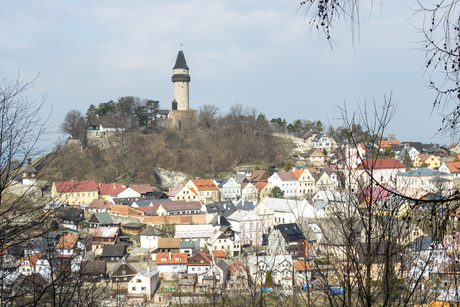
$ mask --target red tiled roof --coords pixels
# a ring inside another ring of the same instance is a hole
[[[57,192],[72,192],[93,191],[98,191],[97,185],[96,184],[94,180],[89,180],[85,181],[60,181],[62,182],[57,181],[54,182]]]
[[[110,207],[111,203],[104,199],[94,199],[90,204],[88,207],[88,208],[97,209],[102,209],[107,208],[105,209],[110,209]]]
[[[362,164],[360,164],[358,168],[361,169],[379,169],[392,168],[390,169],[399,168],[405,168],[405,165],[393,158],[389,158],[391,159],[364,159]]]
[[[420,154],[416,157],[418,157],[420,162],[425,162],[427,160],[429,160],[427,159],[431,157],[434,155],[428,154]]]
[[[79,238],[78,236],[69,235],[65,235],[61,237],[59,241],[56,245],[56,249],[73,249],[75,245]]]
[[[237,260],[236,259],[234,263],[233,261],[233,263],[229,268],[231,274],[234,274],[240,267],[244,269],[246,272],[246,270],[243,265],[242,263]]]
[[[157,265],[168,264],[186,264],[187,262],[187,253],[158,253],[156,257],[156,263]]]
[[[258,182],[253,185],[260,191],[269,183],[267,182]]]
[[[37,261],[38,261],[38,259],[44,254],[42,253],[38,254],[33,254],[26,257],[22,258],[21,262],[22,264],[22,261],[29,261],[31,266],[35,266]]]
[[[459,173],[460,171],[460,162],[447,162],[445,163],[451,173]]]
[[[214,257],[219,258],[225,258],[225,254],[223,250],[213,250]]]
[[[135,191],[141,194],[149,192],[153,192],[153,190],[150,184],[141,184],[137,185],[129,185],[129,189],[130,188]]]
[[[381,148],[391,148],[391,145],[400,144],[400,141],[394,140],[390,140],[392,141],[379,141],[378,143],[378,147]]]
[[[99,184],[98,188],[100,192],[101,195],[104,195],[117,196],[122,192],[126,190],[126,188],[124,185],[118,184],[108,183],[110,184]]]
[[[175,200],[177,201],[169,201],[161,202],[162,207],[167,211],[187,210],[196,209],[200,209],[201,211],[202,206],[201,202],[197,201]]]

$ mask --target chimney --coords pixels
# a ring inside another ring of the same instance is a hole
[[[294,167],[292,167],[292,171],[295,172],[296,170],[296,168]]]
[[[242,209],[238,209],[238,212],[242,211],[240,210]]]
[[[171,260],[172,259],[171,252],[169,252],[169,260]]]

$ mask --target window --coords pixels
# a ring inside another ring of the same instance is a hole
[[[142,287],[141,290],[142,291],[146,291],[146,287]]]
[[[137,284],[138,283],[141,283],[143,281],[140,279],[136,279]]]
[[[80,193],[77,193],[77,197],[80,197]]]
[[[132,291],[136,291],[136,287],[132,287]]]
[[[125,269],[124,271],[123,269],[122,274],[125,275],[126,273]]]
[[[85,193],[82,193],[82,197],[85,197]]]

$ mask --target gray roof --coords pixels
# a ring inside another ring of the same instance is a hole
[[[185,57],[182,50],[181,49],[178,53],[176,60],[175,67],[174,65],[173,69],[189,69],[186,63]]]
[[[103,250],[101,256],[105,257],[120,256],[120,257],[124,256],[126,250],[126,246],[123,244],[115,244],[113,245],[104,245]]]
[[[235,209],[237,210],[241,210],[242,211],[247,209],[247,211],[253,211],[255,207],[255,203],[253,202],[241,200],[235,205]]]
[[[87,219],[86,218],[85,223],[89,223],[90,219],[94,216],[96,217],[100,224],[111,224],[113,223],[113,219],[111,217],[108,212],[98,212],[96,213],[95,213]]]
[[[153,270],[141,269],[143,270],[139,271],[140,274],[147,277],[151,277],[160,273],[161,272],[157,270]]]
[[[429,168],[418,168],[420,169],[416,169],[402,173],[396,174],[399,176],[452,176],[451,174]]]
[[[221,259],[216,265],[224,272],[231,266],[225,261],[226,260]]]
[[[180,241],[180,249],[192,249],[199,248],[200,246],[200,241],[196,240],[192,241]]]
[[[111,277],[118,269],[121,265],[127,265],[132,271],[137,272],[137,270],[130,264],[126,261],[124,257],[122,258],[121,258],[113,268],[109,271],[108,275]]]
[[[140,235],[151,236],[161,236],[161,234],[159,230],[152,226],[148,225],[140,234]]]
[[[270,198],[266,197],[262,202],[266,204],[271,210],[281,212],[292,213],[293,210],[298,207],[298,202],[295,200],[282,199],[274,198]]]

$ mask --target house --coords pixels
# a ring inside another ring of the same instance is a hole
[[[211,269],[197,276],[197,283],[196,287],[198,292],[205,293],[224,288],[227,280],[229,265],[228,263],[221,259],[217,263],[212,265]]]
[[[273,285],[279,287],[292,290],[293,269],[292,259],[290,255],[283,255],[277,256],[274,255],[270,256],[251,256],[249,259],[250,269],[250,273],[252,277],[253,282],[257,285],[262,286],[266,284],[266,279],[268,270],[270,272],[273,281]]]
[[[88,212],[92,213],[105,212],[110,211],[110,207],[112,203],[104,199],[94,199],[90,204],[87,209],[88,209]]]
[[[79,208],[73,207],[67,207],[69,208],[64,208],[60,209],[58,213],[63,227],[73,230],[79,230],[83,228],[84,222],[84,210]]]
[[[230,266],[228,270],[227,288],[230,290],[240,290],[247,289],[249,285],[248,280],[248,273],[246,269],[243,264],[239,261],[235,260]]]
[[[221,201],[213,203],[205,205],[207,214],[213,216],[216,214],[221,215],[225,217],[227,217],[237,210],[236,209],[234,205],[231,201]]]
[[[187,253],[174,253],[168,252],[170,253],[158,253],[155,258],[156,262],[157,268],[161,273],[183,273],[187,271]]]
[[[202,250],[200,250],[194,255],[193,255],[187,263],[187,273],[190,274],[200,274],[208,271],[211,267],[212,261],[211,256],[206,253]]]
[[[234,177],[231,177],[227,179],[217,178],[213,178],[213,180],[219,189],[220,195],[220,201],[236,201],[240,199],[241,197],[241,185],[236,181]]]
[[[237,233],[236,241],[239,241],[241,245],[250,244],[248,245],[258,246],[262,245],[263,241],[263,219],[256,212],[250,211],[241,211],[239,210],[228,217],[229,222],[231,223],[232,227]]]
[[[420,168],[407,172],[396,174],[396,189],[401,195],[416,198],[418,198],[430,192],[435,193],[440,193],[445,196],[451,194],[453,182],[453,174],[446,173],[428,168]]]
[[[325,156],[321,149],[317,148],[312,148],[307,151],[308,152],[300,153],[299,152],[299,156],[304,159],[308,161],[311,165],[316,166],[323,166],[325,162]]]
[[[104,245],[110,245],[117,244],[118,242],[118,237],[122,235],[122,231],[121,233],[120,227],[113,227],[109,226],[105,227],[100,226],[95,229],[95,230],[92,237],[92,245],[96,248],[95,253],[100,254]]]
[[[295,168],[291,170],[298,179],[298,183],[299,187],[298,195],[301,196],[312,197],[316,191],[316,182],[315,178],[312,174],[308,169],[300,170]]]
[[[283,191],[284,195],[285,198],[296,197],[298,192],[298,180],[296,176],[291,172],[277,172],[273,174],[273,175],[269,177],[268,182],[274,187],[278,187]]]
[[[157,215],[165,216],[170,215],[182,215],[197,214],[201,214],[202,204],[198,201],[189,201],[179,200],[177,201],[170,201],[161,203],[157,210]]]
[[[122,133],[125,129],[118,123],[116,119],[110,116],[102,116],[98,117],[93,117],[88,120],[89,125],[87,129],[87,139],[89,144],[95,144],[101,147],[107,147],[111,145],[114,137],[118,134]]]
[[[121,226],[122,232],[125,233],[138,234],[144,230],[146,229],[147,224],[143,223],[127,223],[122,225]]]
[[[28,275],[35,274],[36,272],[36,264],[38,260],[43,254],[33,254],[23,258],[20,260],[18,269],[19,273],[23,274],[24,275]]]
[[[316,137],[311,141],[310,145],[313,147],[320,149],[325,149],[328,151],[332,151],[333,147],[337,147],[333,145],[334,140],[330,138],[324,133],[321,132],[316,135]]]
[[[106,261],[104,260],[86,260],[88,261],[83,261],[81,264],[81,279],[86,282],[100,282],[105,279],[106,275]]]
[[[149,197],[153,197],[155,192],[150,184],[132,184],[127,187],[129,188],[136,192],[140,194],[139,198],[140,197],[149,198]],[[126,197],[123,195],[123,191],[122,194],[119,195],[119,197]],[[156,197],[154,198],[158,199],[160,198]]]
[[[25,245],[24,252],[25,256],[27,256],[33,254],[43,254],[45,253],[54,251],[55,243],[53,240],[41,239],[43,240],[35,240],[30,242]]]
[[[212,203],[220,200],[219,188],[216,185],[211,179],[197,179],[193,180],[189,180],[186,184],[186,187],[195,191],[199,201],[203,204]]]
[[[258,190],[259,192],[259,196],[257,200],[258,201],[259,201],[267,197],[269,197],[272,192],[272,190],[274,187],[267,181],[261,181],[254,183],[254,185]]]
[[[432,169],[439,168],[441,165],[439,158],[431,154],[420,154],[415,157],[413,164],[413,166],[418,168],[421,167],[428,167]]]
[[[94,180],[88,180],[86,181],[60,181],[53,182],[51,193],[51,198],[60,200],[65,202],[69,205],[88,205],[94,200],[92,199],[98,198],[99,192],[96,184]]]
[[[167,193],[167,196],[172,200],[198,200],[198,196],[194,188],[188,188],[187,186],[183,185],[176,185],[171,191]]]
[[[310,144],[316,137],[316,136],[319,132],[315,129],[311,129],[305,133],[302,137],[303,138],[305,143]]]
[[[207,247],[209,251],[212,251],[219,250],[223,251],[226,256],[231,257],[233,256],[233,241],[224,233],[220,231],[216,231],[209,239],[207,242]]]
[[[91,250],[91,245],[87,244],[89,240],[81,239],[77,236],[66,234],[61,237],[59,241],[56,245],[56,250],[57,258],[60,259],[62,268],[70,268],[72,272],[76,272],[80,270],[81,262],[86,258],[86,253]]]
[[[384,140],[382,141],[378,141],[378,144],[377,144],[380,151],[383,152],[387,149],[391,149],[393,145],[397,144],[401,144],[401,142],[397,140]]]
[[[130,303],[134,303],[137,305],[146,301],[151,301],[155,293],[159,286],[160,280],[160,271],[156,270],[151,270],[149,268],[140,270],[129,282],[128,285],[128,290],[127,301]],[[132,294],[137,294],[137,296],[135,295]]]
[[[245,201],[251,201],[256,202],[258,201],[259,191],[252,183],[242,183],[241,186],[241,198]]]
[[[153,250],[151,253],[152,253],[152,260],[155,260],[156,254],[163,253],[170,253],[168,252],[175,253],[179,253],[180,251],[180,243],[181,239],[179,238],[158,238],[158,248]]]
[[[152,248],[154,249],[158,247],[158,239],[162,237],[162,233],[156,228],[152,226],[148,225],[140,234],[140,243],[142,248]]]
[[[102,251],[101,255],[99,256],[99,260],[103,260],[107,262],[117,262],[121,259],[127,256],[127,252],[126,245],[124,244],[116,244],[112,245],[104,245]]]
[[[90,217],[85,220],[84,223],[86,228],[96,228],[100,226],[119,226],[119,223],[115,223],[111,217],[108,213],[108,212],[103,211],[101,212],[93,213]]]
[[[399,153],[399,160],[403,160],[405,155],[408,154],[411,160],[414,161],[416,156],[420,154],[420,152],[415,148],[410,146],[408,147],[402,148]]]
[[[111,280],[113,286],[114,284],[118,284],[118,286],[126,284],[137,274],[137,270],[123,258],[121,258],[115,266],[109,271],[108,275]]]
[[[460,162],[443,162],[439,168],[439,171],[452,174],[454,178],[460,177]]]
[[[301,258],[305,258],[308,254],[308,242],[302,230],[297,223],[290,223],[288,224],[280,224],[275,226],[268,237],[268,250],[271,255],[290,255],[291,257],[296,259]]]
[[[443,246],[446,248],[447,252],[451,252],[458,251],[458,250],[460,247],[460,232],[454,232],[444,236],[443,241]]]
[[[402,255],[404,250],[404,246],[396,244],[395,242],[371,242],[370,248],[367,243],[355,243],[354,248],[356,255],[356,261],[360,274],[364,274],[367,270],[369,259],[371,263],[370,272],[370,277],[373,281],[381,279],[383,274],[385,274],[385,264],[390,257],[395,271],[395,275],[401,278],[403,273],[402,268]]]
[[[127,189],[125,185],[113,183],[103,184],[100,183],[97,187],[98,188],[100,197],[108,201],[113,198],[118,198],[120,194],[126,190]]]
[[[200,250],[200,241],[180,241],[180,253],[185,253],[189,256],[191,256]]]
[[[254,183],[261,182],[268,182],[268,179],[270,176],[268,172],[264,170],[254,170],[251,177],[249,179],[250,182],[254,184]]]

